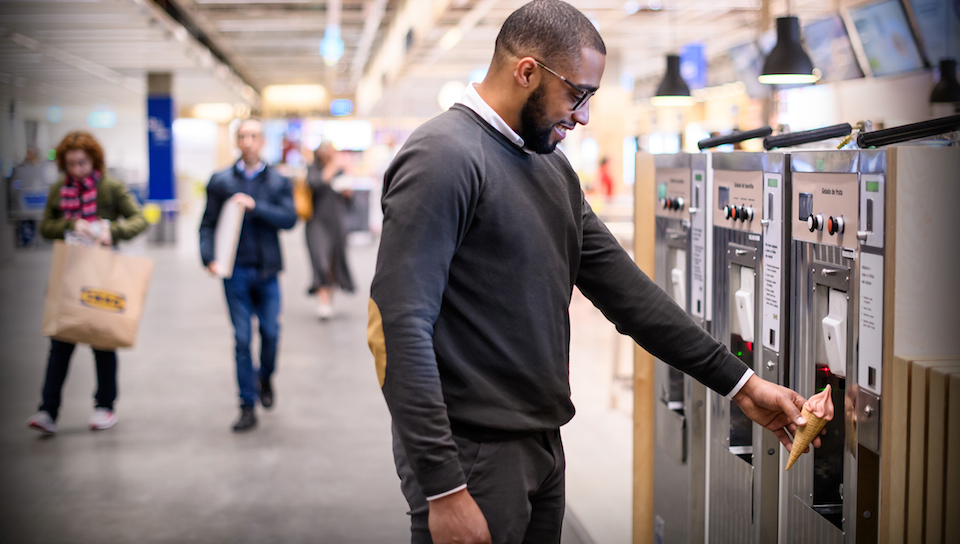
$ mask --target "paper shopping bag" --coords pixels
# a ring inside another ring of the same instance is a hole
[[[152,259],[120,254],[105,248],[69,245],[57,240],[54,245],[51,269],[48,285],[42,333],[62,341],[88,344],[96,348],[108,350],[134,345],[153,266]]]

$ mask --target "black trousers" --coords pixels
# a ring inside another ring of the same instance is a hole
[[[61,393],[66,377],[71,357],[76,345],[51,338],[51,346],[42,394],[42,403],[39,409],[48,412],[55,421],[57,419],[61,400]],[[115,351],[105,351],[93,349],[96,362],[96,367],[98,382],[98,388],[95,394],[96,406],[112,410],[117,394],[116,376],[117,372],[117,359]]]
[[[453,437],[458,447],[460,463],[467,478],[467,489],[486,518],[493,544],[559,544],[565,507],[564,480],[565,460],[559,430],[538,433],[518,440],[495,442],[476,442],[457,436]],[[428,523],[429,505],[418,484],[402,446],[394,431],[393,449],[402,491],[410,507],[412,544],[432,544]]]

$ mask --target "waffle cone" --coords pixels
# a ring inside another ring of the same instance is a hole
[[[805,404],[801,412],[802,417],[807,421],[806,425],[798,427],[797,432],[794,438],[793,444],[789,459],[785,470],[789,470],[794,463],[820,433],[828,421],[827,419],[818,417],[808,410]]]

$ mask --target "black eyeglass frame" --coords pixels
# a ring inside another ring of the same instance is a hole
[[[538,60],[534,59],[537,65],[557,77],[572,88],[581,94],[571,110],[574,111],[578,111],[588,100],[594,96],[597,90],[588,90],[570,81],[566,78],[551,69]]]

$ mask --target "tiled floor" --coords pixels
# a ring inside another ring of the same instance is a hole
[[[338,318],[323,324],[313,317],[313,301],[306,296],[307,260],[300,228],[283,236],[287,268],[281,279],[284,301],[276,409],[261,414],[257,431],[237,436],[228,429],[237,413],[232,340],[221,285],[201,271],[192,218],[184,220],[177,246],[146,249],[156,267],[136,349],[120,350],[118,426],[99,434],[87,430],[95,384],[91,351],[81,345],[75,354],[66,386],[57,436],[43,439],[24,425],[37,406],[49,343],[39,334],[50,253],[43,250],[18,251],[13,262],[0,267],[0,541],[16,543],[248,542],[393,543],[406,541],[408,524],[390,450],[389,418],[365,342],[366,300],[377,249],[373,246],[354,247],[350,256],[359,288],[356,294],[337,299]],[[629,391],[612,385],[612,363],[618,344],[612,327],[579,294],[571,309],[574,330],[570,373],[579,414],[562,432],[567,451],[569,518],[563,544],[629,542],[631,430]]]

